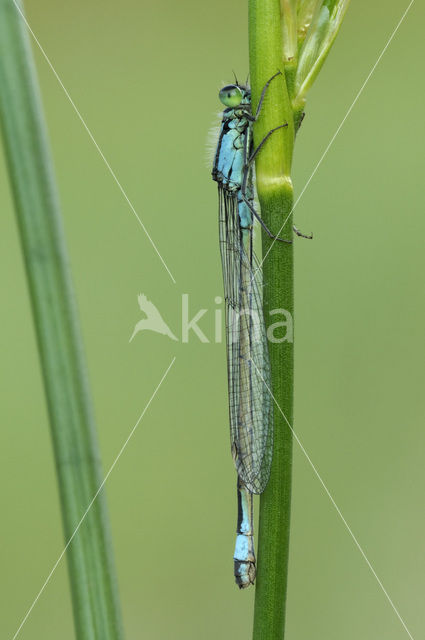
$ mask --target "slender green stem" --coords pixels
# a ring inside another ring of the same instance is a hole
[[[0,0],[0,115],[30,293],[49,412],[66,543],[70,540],[102,482],[102,474],[93,418],[63,234],[60,210],[50,158],[35,71],[25,26],[12,0]],[[123,637],[105,500],[102,491],[97,497],[72,540],[67,551],[76,633],[79,640],[116,640]]]
[[[288,339],[282,342],[269,341],[272,377],[272,390],[276,403],[274,407],[274,452],[270,480],[260,500],[260,514],[258,544],[258,567],[256,585],[253,639],[258,640],[282,640],[284,633],[288,567],[292,455],[292,436],[281,410],[291,425],[293,418],[293,344],[291,332],[282,326],[282,333],[274,330],[274,340]],[[292,222],[293,190],[290,176],[294,137],[294,122],[285,76],[281,74],[271,84],[260,117],[254,128],[254,138],[257,145],[271,129],[285,122],[289,125],[272,135],[257,158],[256,169],[257,185],[262,217],[270,229],[282,237],[292,240]],[[254,109],[266,81],[278,70],[282,70],[282,42],[279,0],[249,0],[250,72]],[[267,326],[276,321],[276,316],[270,316],[269,311],[283,309],[293,317],[293,245],[274,241],[273,246],[269,237],[263,233],[264,309]],[[286,225],[279,231],[286,219]]]

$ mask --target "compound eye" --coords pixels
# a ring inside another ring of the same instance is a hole
[[[219,98],[222,103],[227,107],[233,108],[238,106],[241,102],[243,97],[241,89],[236,85],[230,85],[223,87],[219,93]]]

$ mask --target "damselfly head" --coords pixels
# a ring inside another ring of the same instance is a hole
[[[219,93],[219,98],[222,103],[227,107],[233,108],[239,106],[243,98],[243,92],[241,88],[237,85],[227,85],[221,89]]]

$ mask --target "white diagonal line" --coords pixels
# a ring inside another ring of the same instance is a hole
[[[15,6],[25,24],[32,36],[47,63],[65,94],[75,112],[98,152],[112,177],[148,239],[174,284],[177,284],[175,279],[144,224],[139,216],[112,168],[94,137],[92,133],[63,83],[60,77],[28,22],[23,12],[15,0],[12,0]]]
[[[346,528],[369,568],[398,618],[411,640],[415,640],[414,639],[390,596],[384,586],[365,553],[358,540],[351,529],[329,490],[325,484],[320,474],[309,455],[287,418],[255,363],[251,360],[258,374],[271,397],[279,410],[291,432],[293,436],[309,463],[319,481]]]
[[[176,358],[174,357],[165,372],[135,424],[105,476],[103,480],[75,529],[51,570],[37,595],[27,612],[15,634],[11,640],[15,640],[20,632],[55,571],[62,559],[71,543],[78,531],[96,499],[114,468],[145,414],[174,363]]]
[[[318,170],[334,142],[363,92],[365,88],[391,43],[411,8],[415,0],[411,0],[407,8],[403,14],[373,66],[344,117],[330,141],[319,160],[288,215],[279,230],[257,268],[258,271],[262,266],[277,239],[280,235],[283,229],[290,218]]]

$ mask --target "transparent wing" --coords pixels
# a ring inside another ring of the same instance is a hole
[[[219,232],[225,294],[229,403],[232,454],[239,477],[251,493],[262,493],[268,483],[273,451],[273,405],[269,389],[271,389],[269,355],[262,308],[262,274],[253,251],[251,230],[241,230],[239,223],[237,196],[228,193],[219,186]]]

